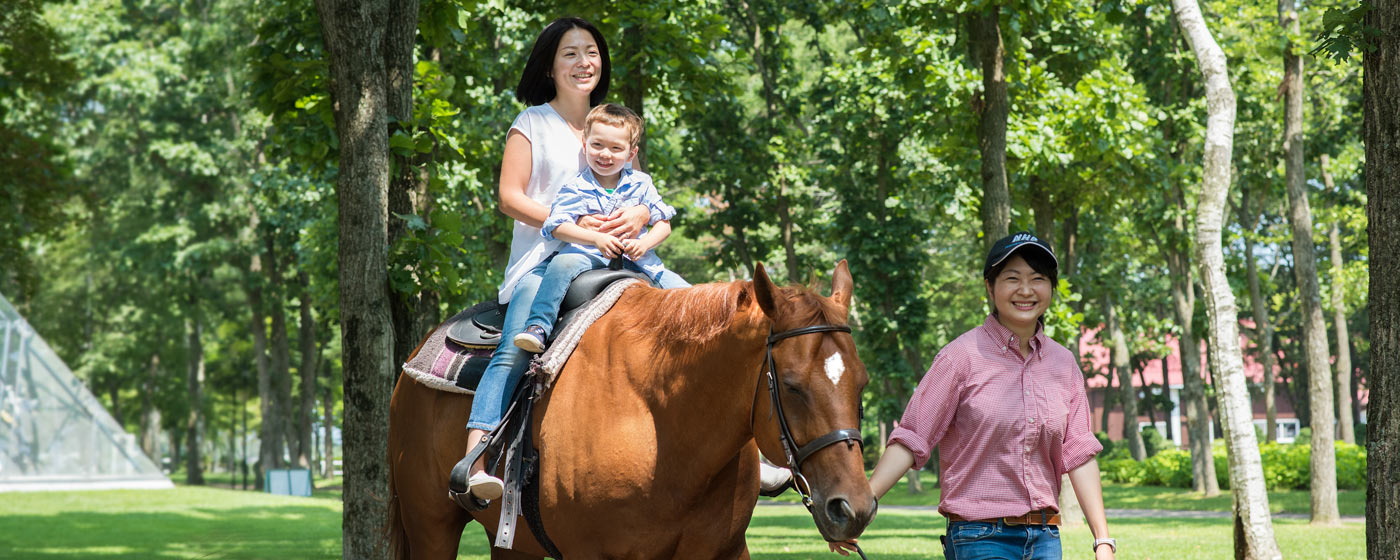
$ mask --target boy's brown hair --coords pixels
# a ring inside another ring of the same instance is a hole
[[[594,123],[600,122],[608,125],[622,128],[629,133],[631,147],[637,147],[644,128],[644,123],[641,117],[631,110],[622,105],[614,103],[606,103],[594,107],[586,116],[584,131],[586,137]]]

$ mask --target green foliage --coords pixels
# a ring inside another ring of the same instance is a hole
[[[1144,479],[1145,484],[1184,488],[1190,488],[1192,479],[1191,457],[1189,451],[1174,448],[1161,451],[1143,462],[1146,472]]]
[[[1315,56],[1322,52],[1326,57],[1341,61],[1349,60],[1353,50],[1367,53],[1375,48],[1375,41],[1382,31],[1364,24],[1365,14],[1374,9],[1372,2],[1365,0],[1354,0],[1349,7],[1328,7],[1323,17],[1322,30],[1315,38],[1317,45],[1307,54]]]
[[[1160,451],[1172,448],[1175,445],[1170,441],[1165,439],[1155,427],[1149,427],[1142,430],[1141,434],[1146,452],[1148,457],[1154,456]]]

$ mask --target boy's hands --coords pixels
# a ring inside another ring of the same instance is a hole
[[[628,249],[624,241],[605,233],[594,232],[593,239],[593,245],[599,249],[607,258],[611,259],[623,254]]]
[[[622,242],[625,249],[625,255],[634,261],[640,260],[647,252],[653,248],[648,243],[638,237],[637,239],[627,239]]]

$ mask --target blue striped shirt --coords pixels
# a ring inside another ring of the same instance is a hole
[[[640,205],[648,208],[651,214],[648,225],[654,225],[657,221],[673,219],[676,210],[663,201],[648,174],[628,168],[622,169],[616,188],[610,194],[600,185],[590,168],[586,168],[561,186],[555,198],[548,217],[541,228],[541,233],[545,239],[554,240],[554,230],[564,223],[574,223],[582,216],[595,214],[608,215],[614,211]],[[654,251],[649,251],[634,263],[641,268],[655,281],[666,268]],[[569,243],[559,253],[584,253],[595,257],[605,264],[608,259],[594,246]],[[648,228],[643,228],[637,237],[646,234]]]

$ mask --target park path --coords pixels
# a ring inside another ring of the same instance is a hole
[[[1230,518],[1230,512],[1214,511],[1136,509],[1107,509],[1106,513],[1110,520],[1116,518],[1215,518],[1226,519]],[[880,510],[937,511],[937,506],[921,505],[880,505]],[[1308,519],[1310,515],[1299,513],[1275,513],[1271,516],[1276,519]],[[761,500],[757,503],[761,506],[799,506],[799,503]],[[1342,516],[1342,522],[1365,522],[1364,516]]]

